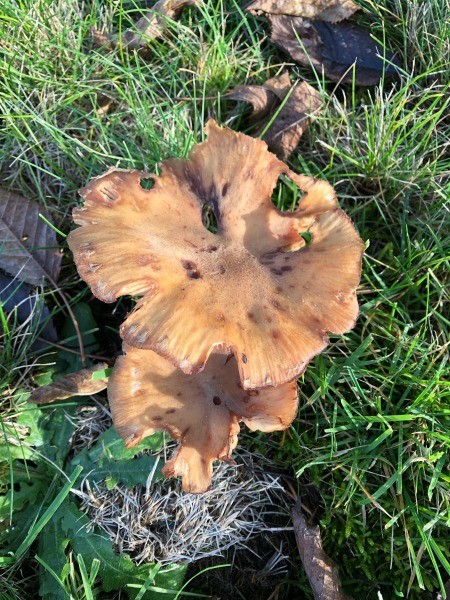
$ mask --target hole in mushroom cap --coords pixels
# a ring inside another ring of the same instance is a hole
[[[218,225],[216,217],[213,210],[211,206],[205,204],[202,208],[202,222],[205,228],[212,233],[216,234],[218,229]]]
[[[217,406],[221,405],[222,401],[221,400],[218,396],[214,396],[213,399],[213,403]]]
[[[146,190],[151,190],[154,186],[155,181],[151,178],[147,178],[141,177],[139,181],[141,187]]]
[[[307,247],[311,242],[312,240],[312,233],[308,231],[303,231],[305,232],[300,232],[299,234],[303,239],[305,242]]]
[[[276,185],[272,193],[271,200],[274,205],[280,210],[285,211],[294,211],[297,207],[298,204],[304,196],[301,190],[299,190],[298,186],[285,175],[281,175],[278,180]]]

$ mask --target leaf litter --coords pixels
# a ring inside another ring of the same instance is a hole
[[[384,73],[386,77],[394,76],[397,71],[396,60],[392,52],[386,51],[377,43],[373,40],[369,32],[356,24],[346,21],[338,23],[328,23],[320,21],[309,21],[300,17],[294,17],[283,15],[267,15],[271,26],[271,41],[285,52],[298,64],[308,67],[312,66],[319,71],[323,70],[326,76],[333,81],[344,83],[350,83],[354,79],[356,84],[369,86],[377,84]],[[353,74],[353,64],[356,68]]]
[[[263,131],[262,139],[267,143],[270,150],[285,161],[296,148],[302,135],[309,127],[310,118],[319,112],[322,103],[321,94],[304,80],[293,84],[287,71],[278,76],[271,78],[262,85],[237,86],[227,94],[227,98],[238,101],[249,102],[252,106],[252,112],[249,118],[249,124],[257,125],[253,134],[256,138]]]
[[[167,30],[169,20],[174,20],[179,17],[180,13],[185,6],[193,6],[198,5],[199,0],[159,0],[152,8],[145,12],[142,17],[138,19],[132,28],[126,30],[122,35],[104,33],[94,28],[91,29],[91,33],[95,46],[108,46],[113,48],[120,45],[125,48],[132,50],[144,50],[150,40],[156,40],[161,38]]]
[[[105,363],[99,363],[95,365],[66,375],[60,378],[56,381],[48,385],[36,388],[31,394],[28,401],[38,404],[52,403],[58,400],[63,400],[75,396],[88,396],[99,392],[105,389],[108,381],[108,377],[93,378],[94,374],[107,369],[108,365]]]
[[[346,595],[342,590],[338,569],[335,563],[324,553],[321,537],[319,525],[309,525],[304,516],[300,499],[299,498],[291,511],[293,522],[294,530],[300,555],[304,568],[309,580],[314,596],[315,600],[353,600],[350,596]]]
[[[60,270],[62,257],[58,247],[54,230],[39,216],[42,211],[37,203],[29,199],[0,188],[0,266],[7,274],[18,277],[23,281],[31,285],[38,286],[46,279],[52,283],[57,280]]]
[[[250,13],[258,15],[263,13],[289,15],[294,16],[298,16],[309,19],[318,19],[334,23],[340,21],[349,17],[360,8],[351,0],[285,0],[281,2],[278,0],[255,0],[247,9]]]

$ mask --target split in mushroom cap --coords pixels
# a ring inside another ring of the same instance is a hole
[[[196,493],[204,492],[210,486],[213,460],[231,461],[231,451],[236,447],[240,419],[252,430],[272,431],[286,429],[296,415],[298,401],[296,382],[286,383],[276,388],[270,387],[259,390],[246,390],[242,388],[235,358],[213,353],[202,372],[195,375],[186,375],[166,360],[153,352],[124,345],[125,355],[118,359],[108,384],[108,394],[114,425],[128,447],[138,444],[141,439],[160,429],[165,430],[181,444],[174,457],[166,463],[163,472],[168,476],[182,475],[184,491]]]
[[[264,142],[216,125],[211,120],[207,126],[207,141],[194,147],[188,159],[174,159],[163,162],[160,177],[140,172],[114,169],[94,179],[80,192],[85,200],[84,207],[74,210],[74,220],[80,227],[70,234],[68,241],[80,274],[99,299],[109,303],[124,294],[143,296],[121,328],[122,339],[136,347],[154,350],[188,374],[201,370],[213,349],[234,353],[244,388],[258,388],[290,381],[303,372],[309,360],[328,344],[327,332],[342,333],[353,327],[359,311],[355,291],[360,278],[363,244],[349,218],[339,209],[333,188],[326,182],[295,174],[281,161],[268,151]],[[283,213],[276,209],[269,198],[281,174],[286,174],[305,194],[295,212]],[[202,208],[206,205],[213,209],[218,225],[217,235],[210,232],[202,224]],[[141,178],[154,178],[154,187],[148,191],[140,185]],[[310,232],[311,242],[306,244],[300,233]]]

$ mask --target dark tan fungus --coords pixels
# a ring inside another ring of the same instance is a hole
[[[328,342],[327,332],[340,334],[353,327],[359,311],[355,291],[360,278],[363,244],[351,221],[338,206],[334,190],[327,182],[296,174],[269,152],[264,142],[216,125],[212,120],[206,126],[207,140],[193,148],[188,159],[174,159],[163,162],[160,176],[116,169],[94,179],[80,192],[84,199],[84,206],[74,210],[74,221],[81,226],[71,233],[68,240],[80,274],[98,298],[108,303],[123,295],[137,295],[142,297],[120,330],[125,342],[137,348],[153,350],[189,375],[201,371],[213,350],[235,354],[243,388],[256,388],[279,385],[293,379],[303,372],[309,360],[322,351]],[[281,174],[288,176],[304,194],[295,212],[279,212],[271,202],[271,194]],[[202,221],[202,208],[209,205],[217,221],[217,235],[206,231]],[[155,180],[151,190],[143,189],[139,180],[150,177]],[[312,240],[307,245],[302,234],[309,232]]]
[[[203,372],[193,375],[186,375],[166,360],[151,351],[139,349],[124,345],[126,354],[118,359],[108,384],[108,394],[114,425],[128,447],[136,445],[145,437],[160,429],[166,430],[180,445],[173,458],[167,462],[163,470],[167,476],[183,476],[183,490],[195,493],[202,493],[210,486],[213,460],[231,461],[231,452],[236,446],[240,420],[252,430],[272,431],[285,429],[292,421],[297,411],[297,391],[295,382],[287,383],[276,388],[270,387],[251,393],[242,389],[235,359],[227,360],[226,356],[214,353],[210,357]]]

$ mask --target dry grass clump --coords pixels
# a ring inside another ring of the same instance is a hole
[[[127,552],[137,564],[156,561],[164,565],[176,562],[187,564],[213,556],[223,556],[230,547],[235,551],[243,549],[255,551],[254,539],[260,535],[289,530],[289,508],[292,502],[282,483],[274,465],[261,455],[257,455],[240,448],[239,464],[232,466],[223,463],[214,471],[212,488],[201,495],[183,493],[178,481],[164,480],[152,482],[153,474],[149,476],[147,486],[136,486],[130,489],[120,483],[109,490],[106,483],[89,482],[89,475],[83,481],[79,491],[75,492],[81,503],[80,507],[95,525],[107,533],[118,552]],[[83,410],[79,416],[79,426],[73,437],[73,448],[81,449],[83,443],[90,443],[89,436],[97,436],[106,429],[110,421],[105,408],[98,406]],[[172,452],[174,444],[169,444],[156,454],[156,468],[166,460],[166,454]],[[279,558],[271,562],[279,573],[282,551],[281,547],[276,553]]]
[[[175,563],[188,564],[211,556],[222,556],[230,548],[236,550],[249,549],[250,542],[259,535],[288,529],[290,499],[278,477],[255,467],[254,462],[266,462],[262,456],[256,456],[240,448],[240,464],[236,466],[221,464],[214,473],[212,488],[202,495],[184,494],[178,483],[166,480],[157,482],[147,487],[136,486],[130,490],[120,484],[109,490],[104,482],[91,484],[85,477],[78,495],[81,501],[81,506],[93,523],[106,532],[118,551],[128,553],[137,564],[156,561],[164,565]],[[276,564],[279,570],[279,559]]]

